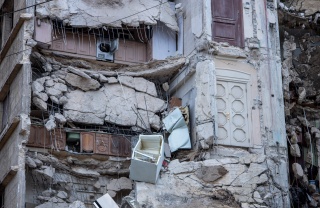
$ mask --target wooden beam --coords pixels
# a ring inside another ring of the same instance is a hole
[[[16,117],[9,123],[8,123],[2,131],[0,135],[0,150],[2,149],[5,144],[9,139],[15,129],[18,125],[20,121],[20,117]]]
[[[7,172],[1,180],[0,178],[0,191],[4,189],[10,182],[17,173],[18,171],[18,166],[11,166],[9,171],[7,171]]]

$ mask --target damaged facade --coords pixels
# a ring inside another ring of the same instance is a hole
[[[1,132],[0,137],[0,207],[93,207],[107,193],[121,208],[132,202],[131,207],[213,207],[289,207],[288,155],[281,73],[281,59],[276,1],[225,0],[181,1],[135,0],[91,1],[87,0],[17,1],[6,0],[2,2],[1,24],[3,29],[1,34],[0,99]],[[132,180],[135,166],[131,162],[133,150],[139,157],[161,166],[161,172],[144,169],[147,174],[160,174],[154,183]],[[164,136],[154,142],[158,152],[150,157],[151,147],[143,147],[140,135]],[[169,125],[173,118],[181,121],[181,125]],[[176,109],[178,113],[178,118],[173,115]]]

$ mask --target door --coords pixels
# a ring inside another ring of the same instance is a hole
[[[243,83],[234,81],[229,81],[217,80],[217,93],[216,97],[217,109],[217,121],[218,125],[217,134],[217,143],[220,144],[236,146],[249,147],[250,145],[249,120],[248,103],[248,99],[247,90],[248,86],[247,83]]]

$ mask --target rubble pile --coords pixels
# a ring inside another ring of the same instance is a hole
[[[32,85],[33,97],[33,104],[41,110],[46,111],[53,108],[49,107],[53,105],[59,106],[60,112],[56,112],[52,121],[62,124],[69,122],[76,122],[86,124],[90,124],[103,125],[105,122],[122,126],[128,126],[134,129],[143,129],[147,130],[152,129],[158,131],[161,127],[159,114],[166,108],[166,102],[158,98],[158,95],[155,84],[141,77],[135,77],[123,75],[107,77],[97,72],[86,73],[77,68],[60,64],[58,62],[50,63],[50,59],[47,59],[38,53],[32,54],[44,63],[42,66],[45,72],[41,74],[41,77],[33,81]]]
[[[304,1],[294,0],[289,6],[288,2],[279,3],[279,22],[282,33],[282,56],[283,60],[282,65],[283,89],[285,104],[286,126],[290,163],[289,168],[292,185],[290,189],[292,204],[297,207],[302,205],[312,207],[316,207],[320,206],[319,196],[318,192],[319,188],[319,180],[318,176],[319,170],[318,156],[319,156],[320,127],[319,123],[320,113],[318,106],[320,102],[320,89],[319,80],[320,69],[319,64],[320,46],[319,48],[320,38],[318,28],[318,13],[319,1]]]
[[[113,161],[108,158],[101,160],[90,158],[80,159],[75,156],[74,157],[70,156],[63,159],[56,157],[51,154],[28,152],[28,156],[26,158],[26,165],[28,170],[27,178],[33,181],[33,187],[31,183],[28,184],[33,188],[29,190],[35,193],[27,193],[36,195],[36,200],[40,205],[36,208],[51,207],[77,208],[86,207],[83,203],[89,204],[93,205],[94,200],[107,193],[112,197],[121,201],[122,195],[123,194],[127,195],[133,188],[133,182],[128,178],[124,176],[128,174],[129,161]]]

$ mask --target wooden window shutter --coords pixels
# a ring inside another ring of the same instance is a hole
[[[221,42],[227,42],[232,45],[236,46],[243,47],[244,43],[243,33],[242,6],[242,0],[211,0],[212,16],[212,37],[214,41]]]

